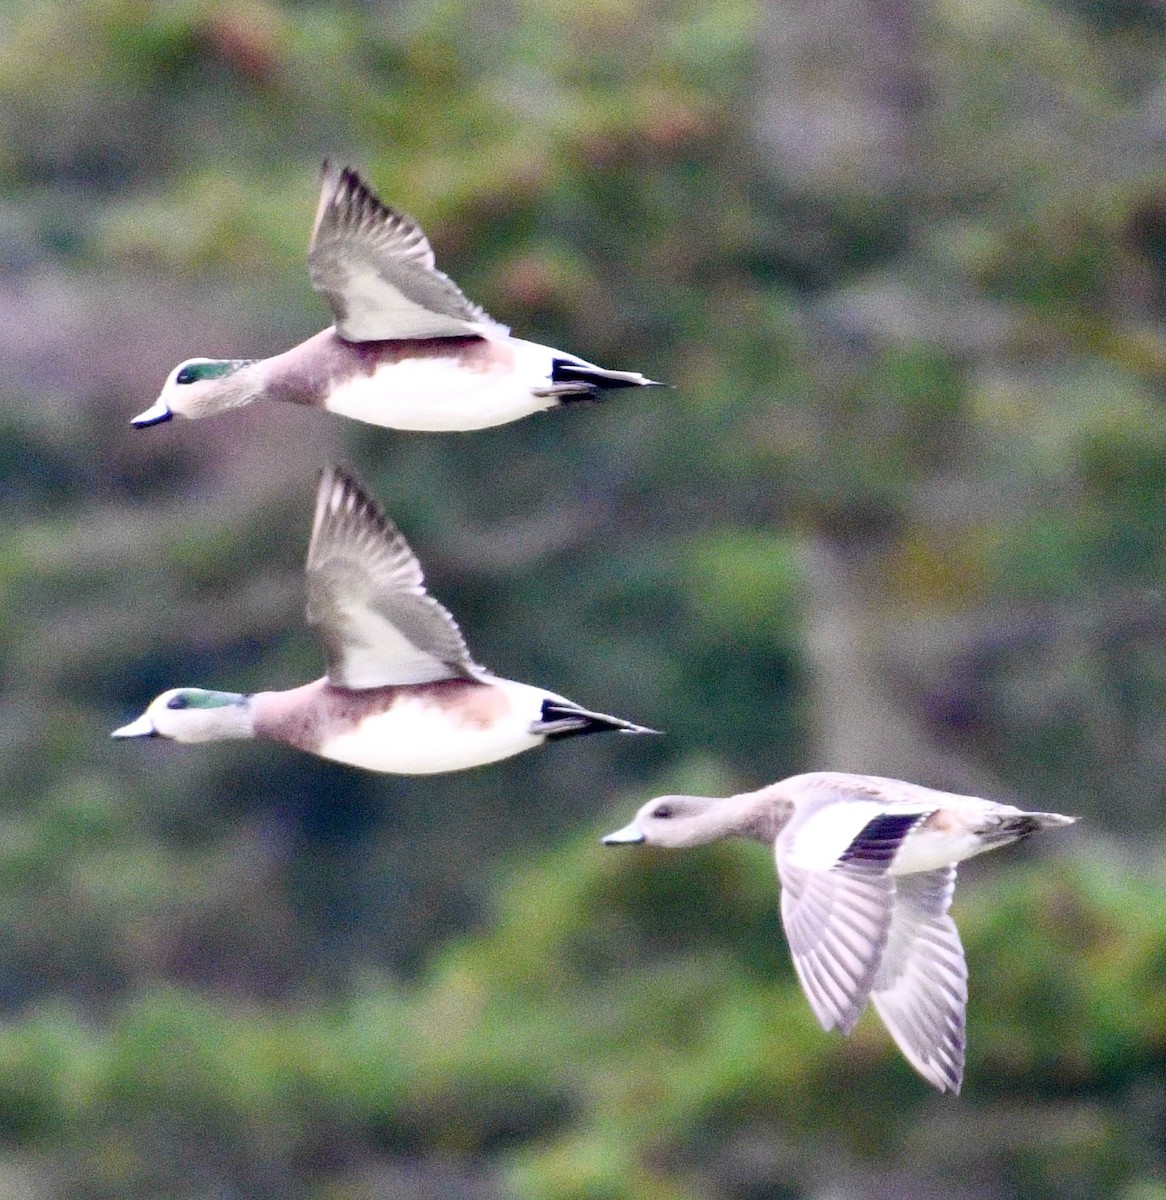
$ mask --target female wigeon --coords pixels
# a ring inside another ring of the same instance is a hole
[[[354,171],[325,163],[323,186],[308,251],[309,276],[332,310],[334,325],[284,353],[263,360],[190,359],[172,370],[155,405],[133,419],[133,426],[146,427],[180,416],[199,419],[264,398],[318,407],[373,424],[401,429],[439,431],[472,430],[505,423],[575,400],[595,399],[608,390],[653,384],[638,372],[605,370],[566,352],[517,339],[467,298],[449,277],[437,269],[429,241],[413,219],[383,204]]]
[[[945,793],[898,780],[834,772],[798,775],[759,790],[724,798],[666,795],[645,803],[628,826],[604,838],[604,844],[646,843],[667,847],[688,847],[731,837],[749,837],[774,846],[781,896],[782,920],[802,987],[822,1027],[849,1033],[870,1000],[911,1065],[938,1090],[958,1092],[963,1081],[967,966],[957,929],[949,914],[958,861],[1075,819],[1053,813],[1031,812],[977,798]]]
[[[421,567],[402,535],[350,475],[332,467],[322,474],[306,568],[308,622],[318,630],[327,658],[327,676],[298,688],[247,695],[190,688],[171,689],[156,698],[141,717],[111,734],[116,738],[158,736],[184,742],[260,737],[283,741],[320,756],[376,771],[404,774],[448,772],[497,761],[557,738],[608,731],[634,734],[655,732],[622,719],[590,711],[542,688],[496,677],[474,662],[453,616],[426,592]]]

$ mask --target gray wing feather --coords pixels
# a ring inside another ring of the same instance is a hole
[[[948,914],[957,872],[954,865],[936,871],[897,877],[893,919],[888,940],[871,992],[872,1003],[902,1051],[919,1073],[940,1090],[960,1091],[964,1066],[967,987],[966,961],[956,926]]]
[[[318,630],[326,652],[329,679],[335,684],[354,689],[430,682],[457,677],[478,678],[484,671],[474,663],[452,614],[426,592],[421,566],[401,533],[354,479],[338,468],[328,468],[321,477],[306,570],[308,623]]]
[[[894,882],[884,874],[839,867],[826,871],[797,868],[778,859],[782,918],[797,973],[815,1015],[826,1030],[836,1027],[848,1034],[865,1008],[889,935],[894,897]]]
[[[308,251],[309,274],[314,288],[324,296],[333,313],[337,333],[348,341],[362,341],[475,335],[505,336],[509,331],[466,298],[454,281],[437,269],[431,246],[416,221],[382,203],[354,171],[325,163],[323,185]]]

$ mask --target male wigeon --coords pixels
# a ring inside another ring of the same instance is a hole
[[[959,1092],[965,1055],[966,961],[956,926],[948,913],[959,861],[1075,819],[1054,813],[1026,812],[1011,806],[885,778],[832,772],[798,775],[753,792],[723,798],[665,795],[645,803],[629,825],[603,839],[605,844],[646,843],[667,847],[688,847],[731,837],[747,837],[773,845],[780,884],[782,920],[802,987],[822,1028],[851,1032],[869,999],[911,1065],[938,1090]]]
[[[333,311],[334,325],[282,354],[261,360],[192,358],[173,369],[154,405],[133,419],[133,426],[146,427],[180,416],[199,419],[264,398],[322,408],[372,424],[408,430],[450,431],[478,429],[505,423],[576,400],[597,398],[608,390],[653,384],[638,372],[606,370],[568,353],[516,338],[463,295],[458,286],[435,266],[434,252],[415,221],[382,203],[354,171],[325,163],[323,185],[308,252],[310,279]]]
[[[630,722],[588,710],[543,688],[496,677],[474,662],[451,614],[426,592],[421,566],[400,532],[350,475],[331,467],[321,477],[306,567],[307,621],[318,630],[327,658],[326,676],[294,690],[240,694],[191,688],[170,689],[154,699],[141,717],[113,732],[115,738],[158,736],[184,742],[261,737],[286,742],[317,755],[371,770],[403,774],[450,772],[500,760],[558,738],[608,731],[635,734],[655,732]]]

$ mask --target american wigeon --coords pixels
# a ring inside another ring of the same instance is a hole
[[[589,710],[542,688],[496,677],[474,662],[451,614],[426,592],[421,566],[400,532],[353,478],[333,467],[322,473],[306,567],[307,621],[318,630],[327,658],[327,676],[299,688],[246,695],[191,688],[172,689],[158,696],[138,719],[112,733],[115,738],[159,736],[183,742],[260,737],[283,741],[315,754],[371,770],[403,774],[451,772],[496,761],[559,738],[608,731],[634,734],[655,732],[630,722]]]
[[[333,311],[334,325],[282,354],[259,360],[191,359],[174,368],[154,405],[131,421],[141,428],[179,416],[199,419],[264,398],[323,408],[368,423],[401,429],[439,431],[472,430],[505,423],[571,401],[596,398],[608,390],[653,384],[638,372],[606,370],[563,351],[510,337],[508,330],[467,299],[455,283],[435,266],[434,254],[422,230],[411,218],[383,204],[354,171],[325,163],[322,191],[307,255],[311,282]]]
[[[739,835],[773,845],[781,888],[781,915],[801,985],[822,1027],[849,1033],[870,1000],[910,1064],[938,1090],[960,1091],[965,1051],[966,963],[958,932],[949,914],[958,861],[1075,819],[1052,813],[1031,812],[977,798],[945,793],[892,779],[832,772],[798,775],[759,790],[723,798],[668,795],[646,802],[629,825],[603,839],[605,844],[643,843],[684,848]]]

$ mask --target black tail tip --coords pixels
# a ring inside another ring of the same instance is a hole
[[[551,740],[564,737],[606,732],[616,732],[626,734],[647,734],[658,735],[659,731],[615,717],[583,709],[570,702],[548,697],[542,703],[540,719],[532,725],[532,732],[539,733]]]
[[[1004,827],[1008,836],[1021,839],[1042,831],[1061,827],[1075,823],[1076,818],[1053,813],[1024,813],[1008,821]]]
[[[552,384],[576,384],[590,387],[596,393],[605,391],[646,386],[667,386],[648,379],[639,373],[609,370],[562,359],[553,359],[551,377]]]

